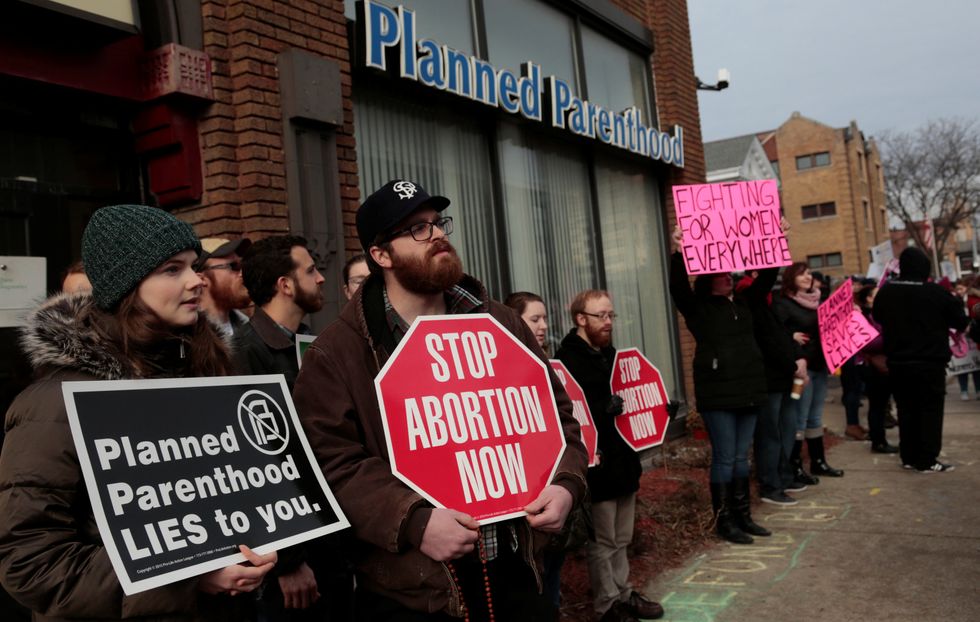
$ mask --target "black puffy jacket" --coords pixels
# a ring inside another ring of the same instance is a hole
[[[679,312],[684,316],[686,324],[696,341],[693,370],[697,407],[700,412],[712,410],[729,410],[762,405],[768,398],[762,355],[755,338],[750,299],[756,304],[765,304],[764,300],[775,281],[777,269],[761,270],[758,278],[743,292],[732,297],[695,294],[690,285],[685,267],[680,253],[674,253],[671,260],[670,287],[671,296]]]

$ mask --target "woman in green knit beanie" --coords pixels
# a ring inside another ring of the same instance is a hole
[[[69,427],[61,385],[65,381],[226,375],[232,367],[227,349],[199,308],[203,282],[192,266],[202,247],[191,227],[163,210],[146,206],[126,205],[102,208],[93,215],[82,237],[83,263],[92,285],[92,293],[55,295],[30,314],[21,341],[35,369],[35,382],[16,399],[7,414],[7,434],[0,468],[0,580],[11,595],[34,612],[34,620],[102,620],[126,618],[145,620],[240,620],[254,617],[254,600],[249,593],[259,588],[277,559],[276,552],[261,556],[241,546],[248,563],[229,566],[200,576],[128,596],[123,593],[98,530]]]

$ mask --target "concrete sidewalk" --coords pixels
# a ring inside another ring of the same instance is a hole
[[[667,622],[827,622],[911,620],[917,622],[974,622],[980,619],[980,401],[961,402],[955,379],[948,386],[942,461],[957,465],[954,472],[922,474],[902,469],[897,456],[871,454],[869,442],[843,441],[828,454],[830,464],[847,472],[842,479],[821,478],[820,484],[794,495],[801,503],[788,509],[761,503],[754,510],[756,520],[773,531],[771,538],[757,538],[754,545],[740,546],[720,542],[681,569],[663,575],[645,587],[644,592],[665,605]],[[839,434],[844,430],[844,416],[839,389],[831,392],[824,416],[825,426]],[[891,443],[898,444],[898,429],[888,430]]]

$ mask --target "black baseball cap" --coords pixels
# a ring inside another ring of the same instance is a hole
[[[363,248],[366,253],[379,235],[388,231],[420,207],[429,207],[440,213],[450,205],[450,200],[442,196],[428,194],[419,183],[407,180],[391,180],[368,197],[359,208],[356,215],[356,225],[359,239]]]

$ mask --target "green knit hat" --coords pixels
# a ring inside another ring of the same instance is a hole
[[[101,208],[93,214],[83,234],[82,243],[82,260],[87,275],[92,284],[92,294],[97,306],[107,310],[111,309],[149,274],[171,256],[186,250],[193,250],[200,255],[201,245],[191,226],[162,209],[139,205],[115,205]]]

